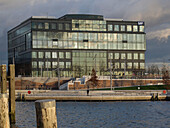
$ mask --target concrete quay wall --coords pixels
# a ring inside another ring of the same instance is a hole
[[[50,99],[55,99],[57,101],[143,101],[158,100],[170,100],[170,96],[162,95],[158,96],[158,99],[152,99],[153,97],[148,95],[146,96],[24,96],[22,99],[22,101],[33,101],[37,100]],[[20,100],[21,102],[21,98],[20,97],[16,97],[16,100]]]
[[[169,100],[170,96],[169,94],[163,94],[163,90],[125,90],[107,91],[91,91],[89,92],[89,96],[87,96],[87,91],[50,91],[48,90],[34,91],[29,94],[28,95],[27,90],[18,90],[20,91],[16,91],[16,100],[27,101],[32,101],[46,99],[54,99],[57,101],[126,101],[130,100],[128,101],[140,100],[138,101],[145,100]]]

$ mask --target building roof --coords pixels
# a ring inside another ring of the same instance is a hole
[[[81,19],[84,20],[82,19],[89,20],[103,20],[103,16],[102,15],[98,15],[86,14],[67,14],[59,18],[61,20],[66,20],[77,19]]]

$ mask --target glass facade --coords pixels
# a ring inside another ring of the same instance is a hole
[[[146,42],[144,28],[144,24],[141,25],[137,22],[123,21],[105,20],[100,16],[100,17],[88,15],[75,17],[77,18],[73,19],[71,14],[67,20],[68,16],[56,19],[31,18],[22,24],[13,29],[8,32],[8,51],[9,64],[12,63],[12,58],[14,57],[17,64],[23,63],[23,65],[29,67],[27,76],[57,76],[56,68],[61,68],[61,76],[67,76],[80,77],[84,75],[89,75],[94,67],[96,70],[98,75],[109,75],[108,69],[110,68],[110,61],[115,71],[114,75],[115,74],[119,75],[123,73],[126,67],[127,73],[132,74],[133,70],[141,72],[145,69],[145,58]],[[17,75],[22,74],[21,69],[24,66],[20,66],[17,71]]]

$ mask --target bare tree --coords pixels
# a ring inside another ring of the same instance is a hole
[[[93,88],[97,86],[98,84],[98,79],[97,78],[99,77],[97,77],[95,69],[93,67],[91,77],[87,82],[88,85],[92,85],[93,87]]]
[[[162,75],[163,83],[169,88],[170,83],[170,79],[169,72],[166,66],[164,64],[162,70]]]

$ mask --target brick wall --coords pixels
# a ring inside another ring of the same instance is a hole
[[[155,84],[161,83],[163,82],[160,78],[159,80],[157,79],[145,79],[147,80],[143,79],[144,80],[140,79],[129,79],[131,80],[127,79],[129,80],[123,79],[116,79],[112,80],[112,87],[116,87],[127,86],[140,85]],[[80,84],[80,82],[79,81],[75,81],[73,84],[69,84],[69,90],[74,90],[87,89],[87,84]],[[92,88],[96,89],[94,88],[105,88],[110,87],[110,80],[99,80],[98,85],[96,87],[90,86],[88,87],[92,89]]]

